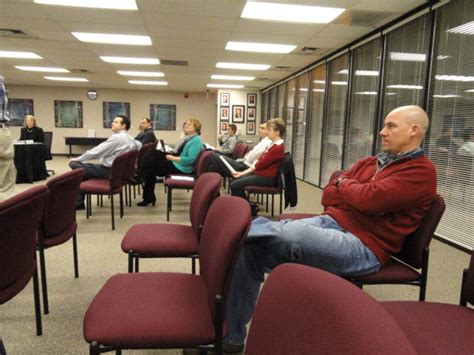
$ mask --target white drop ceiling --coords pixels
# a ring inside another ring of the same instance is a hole
[[[23,31],[37,38],[29,39],[0,37],[0,51],[31,51],[44,58],[39,60],[0,58],[0,75],[4,76],[7,84],[59,86],[72,86],[94,88],[137,89],[165,91],[206,92],[208,83],[226,83],[227,81],[211,80],[211,74],[256,76],[255,80],[241,83],[248,89],[261,89],[283,78],[329,53],[378,28],[422,4],[425,0],[334,0],[266,1],[346,8],[345,12],[329,24],[304,24],[272,22],[239,18],[246,0],[137,0],[138,11],[108,10],[34,4],[31,0],[0,0],[0,29],[11,29]],[[133,46],[85,43],[78,41],[70,32],[87,32],[138,35],[149,35],[152,40],[153,46]],[[226,51],[225,46],[228,41],[237,41],[288,44],[297,45],[296,49],[288,54],[269,54]],[[53,82],[43,78],[44,73],[22,71],[14,68],[15,65],[32,66],[61,67],[75,71],[70,76],[87,78],[90,82],[82,83]],[[161,87],[130,85],[127,80],[140,80],[136,77],[126,77],[118,74],[116,70],[153,71],[163,71],[169,86]],[[189,66],[112,64],[103,62],[98,56],[154,57],[163,60],[187,61]],[[239,62],[272,65],[268,71],[260,71],[218,69],[214,66],[219,62]],[[316,53],[304,54],[300,51],[304,47],[317,47]],[[289,68],[278,70],[277,66]]]

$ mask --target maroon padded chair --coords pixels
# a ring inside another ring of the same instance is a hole
[[[232,154],[232,159],[234,159],[234,160],[243,158],[245,155],[250,149],[250,145],[244,143],[238,142],[236,145]]]
[[[122,192],[123,182],[123,176],[127,163],[128,156],[126,152],[116,157],[110,170],[110,177],[107,179],[90,179],[82,182],[79,189],[86,194],[86,215],[88,219],[91,214],[92,205],[91,200],[91,195],[107,195],[110,197],[111,207],[111,214],[112,230],[115,230],[114,196],[115,194],[119,194],[120,198],[120,217],[123,217],[123,196]]]
[[[255,309],[249,331],[245,355],[300,354],[417,354],[407,336],[398,324],[378,302],[355,286],[342,278],[319,269],[297,264],[283,264],[273,270],[264,284]]]
[[[401,301],[381,302],[381,304],[397,322],[405,332],[419,354],[474,354],[474,309],[466,307],[467,303],[474,307],[474,254],[472,254],[469,269],[464,270],[464,275],[461,290],[460,305],[429,302]]]
[[[127,206],[131,207],[131,186],[127,186],[130,179],[131,179],[135,176],[137,160],[139,152],[138,150],[133,150],[126,153],[127,155],[127,161],[122,178],[123,179],[123,183],[125,187],[125,201]]]
[[[169,221],[169,215],[172,208],[172,191],[175,189],[181,189],[190,190],[194,189],[195,184],[196,180],[204,171],[204,164],[208,157],[213,152],[205,150],[201,150],[194,164],[194,174],[173,174],[166,178],[164,182],[164,185],[167,190],[167,221]],[[173,178],[174,176],[187,177],[192,178],[192,180],[182,180],[178,178]]]
[[[139,266],[139,258],[176,257],[192,257],[192,273],[195,274],[195,259],[199,252],[199,242],[201,233],[205,218],[212,202],[218,197],[222,182],[220,175],[216,173],[204,173],[197,179],[191,199],[189,214],[191,225],[171,224],[158,223],[150,224],[136,224],[129,229],[123,238],[121,247],[124,252],[128,254],[128,271],[133,273],[133,263],[135,260],[135,272],[138,272]]]
[[[49,313],[45,256],[45,249],[53,247],[64,243],[72,238],[73,244],[73,251],[74,273],[76,279],[79,275],[78,266],[77,247],[76,232],[77,228],[75,204],[80,185],[84,175],[84,169],[75,169],[48,181],[49,195],[44,211],[41,225],[39,229],[37,246],[39,253],[41,276],[43,299],[43,306],[45,315]]]
[[[251,223],[250,207],[246,201],[238,197],[221,196],[214,201],[207,215],[201,235],[200,248],[200,275],[162,272],[158,273],[138,273],[118,274],[109,279],[96,296],[86,312],[84,322],[84,338],[90,345],[90,354],[96,354],[106,351],[126,349],[191,348],[213,343],[218,354],[222,354],[223,325],[225,321],[225,308],[227,292],[238,255]]]
[[[34,299],[37,335],[42,335],[41,309],[36,256],[36,242],[38,229],[43,213],[48,194],[48,188],[44,185],[31,188],[0,203],[0,304],[4,304],[25,288],[25,287],[33,277]]]

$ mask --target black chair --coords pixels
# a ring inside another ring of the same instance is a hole
[[[45,149],[45,161],[52,160],[51,147],[52,145],[53,133],[54,132],[44,131],[44,144],[43,142]],[[51,172],[54,176],[55,172],[56,171],[47,169],[47,173]]]

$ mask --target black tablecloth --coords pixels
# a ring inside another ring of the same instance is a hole
[[[46,169],[45,158],[45,146],[41,143],[36,143],[34,144],[15,144],[15,155],[14,159],[17,172],[17,176],[16,183],[30,183],[41,180],[46,179],[48,176]]]

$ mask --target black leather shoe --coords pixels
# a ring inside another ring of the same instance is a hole
[[[149,205],[149,204],[153,204],[151,205],[155,206],[156,200],[157,199],[150,201],[144,200],[138,203],[137,202],[137,206],[141,207],[145,207]]]

